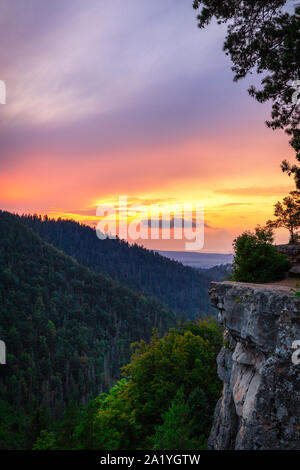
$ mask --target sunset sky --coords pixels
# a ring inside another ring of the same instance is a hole
[[[96,209],[99,204],[116,201],[120,195],[126,195],[130,203],[148,204],[163,203],[170,205],[187,203],[205,205],[205,241],[203,252],[231,252],[233,238],[242,231],[263,223],[273,215],[273,204],[294,188],[293,181],[279,170],[282,158],[294,159],[284,132],[268,130],[263,122],[269,118],[270,106],[257,103],[246,93],[251,80],[234,83],[230,61],[222,50],[225,28],[215,25],[199,31],[191,0],[2,0],[0,4],[0,79],[5,81],[7,89],[7,104],[0,107],[0,208],[8,211],[38,213],[71,218],[93,225],[97,224]],[[181,241],[159,240],[145,243],[148,247],[174,250],[183,248]],[[277,238],[277,242],[287,242],[287,234],[281,231]]]

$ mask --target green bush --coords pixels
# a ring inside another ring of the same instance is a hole
[[[288,270],[290,265],[288,258],[284,255],[279,253],[272,244],[273,240],[273,234],[272,229],[257,227],[254,233],[247,231],[236,238],[233,243],[235,254],[233,266],[233,274],[232,279],[235,281],[261,283],[277,281],[283,279],[285,274]]]

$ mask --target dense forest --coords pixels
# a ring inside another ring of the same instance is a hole
[[[149,342],[154,326],[160,335],[176,324],[174,314],[155,300],[139,294],[100,274],[95,273],[47,243],[22,223],[22,219],[9,213],[0,211],[0,337],[7,345],[7,364],[0,367],[0,448],[18,448],[31,447],[47,421],[52,421],[60,418],[69,402],[85,404],[99,393],[107,392],[120,377],[120,368],[130,360],[130,343],[143,339]]]
[[[176,330],[172,329],[161,339],[156,331],[149,343],[142,341],[134,345],[134,352],[130,363],[123,368],[123,379],[111,388],[110,392],[101,394],[89,402],[88,406],[77,406],[74,401],[70,402],[64,414],[63,419],[42,429],[33,447],[40,450],[55,449],[133,450],[137,449],[156,450],[200,450],[205,448],[210,430],[216,402],[221,392],[221,383],[217,375],[216,356],[222,344],[222,337],[220,326],[213,319],[193,321],[183,325]]]
[[[71,220],[56,220],[45,217],[27,215],[21,217],[22,222],[32,229],[45,241],[52,244],[57,248],[76,259],[79,263],[97,272],[107,275],[132,289],[142,292],[155,298],[176,313],[191,319],[206,314],[214,314],[214,310],[209,303],[208,288],[212,280],[219,280],[226,275],[227,269],[222,267],[209,270],[197,270],[183,265],[137,245],[130,245],[121,239],[98,239],[94,229]]]

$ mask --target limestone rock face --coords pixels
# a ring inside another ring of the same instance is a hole
[[[289,275],[291,275],[300,276],[300,265],[294,265],[289,271]]]
[[[277,245],[276,248],[279,252],[288,256],[290,263],[291,261],[292,266],[300,264],[300,243],[296,243],[294,244],[289,244]]]
[[[292,356],[295,351],[292,347],[294,341],[300,340],[300,301],[291,294],[290,287],[227,282],[211,283],[210,293],[211,303],[219,310],[219,321],[225,328],[224,345],[218,357],[218,373],[223,383],[223,392],[215,411],[214,423],[209,440],[209,449],[300,449],[300,364],[296,365],[292,360]]]

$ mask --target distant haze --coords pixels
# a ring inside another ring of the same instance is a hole
[[[173,260],[178,261],[187,266],[198,268],[210,268],[218,265],[232,263],[233,261],[233,254],[213,253],[204,253],[176,251],[158,251],[161,255]]]

